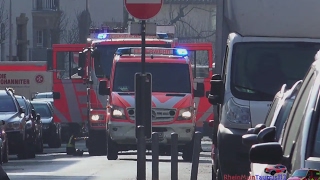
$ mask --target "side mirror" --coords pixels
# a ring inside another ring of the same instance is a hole
[[[208,124],[209,127],[213,127],[214,125],[214,120],[210,120]]]
[[[254,132],[255,128],[250,128],[248,129],[246,134],[254,134]]]
[[[260,143],[273,142],[275,141],[276,131],[276,127],[272,126],[273,127],[268,127],[264,129],[261,130],[258,134],[258,140]]]
[[[258,135],[254,134],[246,134],[242,136],[242,144],[250,147],[255,144],[256,144],[260,143],[258,141]]]
[[[53,52],[52,48],[47,48],[47,72],[49,70],[53,70]]]
[[[205,88],[204,83],[197,83],[197,87],[195,91],[194,89],[194,97],[203,97],[204,96]]]
[[[41,117],[40,114],[37,114],[36,116],[36,120],[39,124],[40,122]]]
[[[272,143],[266,143],[256,144],[251,147],[249,154],[250,160],[252,163],[269,164],[280,164],[282,160],[283,155],[283,151],[281,146],[279,143],[275,142],[270,142]]]
[[[99,83],[99,94],[102,95],[110,95],[110,88],[107,88],[107,81],[103,80],[102,79]]]
[[[53,99],[60,99],[60,92],[53,92]]]
[[[85,75],[85,73],[84,69],[79,67],[77,71],[78,76],[82,76],[81,77]]]
[[[208,97],[209,103],[213,105],[221,104],[223,99],[223,90],[224,88],[222,79],[221,75],[217,74],[214,74],[211,79],[210,82],[211,86],[210,93]]]
[[[20,113],[25,113],[25,109],[22,107],[20,107],[19,110]]]
[[[32,109],[31,112],[32,116],[35,117],[36,117],[36,113],[34,109]]]
[[[264,124],[257,124],[254,129],[254,134],[258,134],[262,129],[266,128],[266,125]]]

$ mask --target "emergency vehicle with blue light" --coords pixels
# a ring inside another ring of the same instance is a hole
[[[179,149],[183,152],[183,159],[191,162],[193,150],[193,138],[196,127],[196,107],[194,97],[204,97],[204,83],[197,83],[195,90],[191,64],[188,55],[187,49],[172,48],[146,47],[146,72],[151,73],[152,91],[152,130],[159,133],[159,139],[160,149],[170,151],[171,133],[175,132],[179,135],[178,144]],[[135,101],[134,88],[135,90],[134,78],[136,73],[141,71],[141,48],[135,47],[124,47],[118,49],[114,58],[110,76],[110,86],[108,89],[105,83],[100,82],[99,93],[102,95],[108,95],[109,98],[107,111],[109,115],[107,122],[107,158],[110,160],[117,160],[119,151],[137,150],[135,132],[136,128],[135,121]]]
[[[52,49],[48,51],[48,59],[51,59],[51,66],[49,65],[49,70],[53,71],[53,91],[55,111],[55,120],[63,124],[67,124],[68,128],[62,129],[64,134],[71,135],[71,132],[80,133],[81,125],[88,130],[87,146],[90,155],[101,155],[106,153],[106,138],[105,140],[107,115],[106,112],[107,98],[98,94],[98,87],[100,79],[109,81],[110,77],[114,54],[118,48],[130,46],[131,47],[141,47],[141,36],[127,34],[124,29],[112,29],[104,27],[100,29],[90,29],[90,35],[87,40],[87,44],[54,44]],[[160,32],[155,36],[146,36],[146,47],[163,47],[168,48],[177,46],[185,48],[194,54],[194,59],[190,62],[195,63],[192,69],[194,73],[195,82],[201,82],[205,83],[205,90],[209,91],[212,72],[213,55],[211,43],[190,43],[178,44],[176,39],[172,38],[174,32]],[[205,120],[212,119],[211,106],[208,102],[205,96],[195,99],[197,108],[200,103],[197,118],[201,123],[197,123],[200,127]],[[200,71],[197,62],[201,57],[204,63],[207,68],[201,68],[208,72],[199,74],[205,74],[205,77],[196,76]],[[205,52],[208,56],[199,56],[199,52]]]

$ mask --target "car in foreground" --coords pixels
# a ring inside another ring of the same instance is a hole
[[[43,141],[44,143],[49,145],[49,147],[53,148],[57,148],[61,147],[61,127],[60,123],[55,123],[53,119],[53,111],[50,103],[49,102],[41,101],[31,101],[31,103],[37,113],[39,113],[41,117],[42,125]]]
[[[32,123],[29,123],[30,119],[26,117],[25,113],[25,108],[21,107],[18,102],[13,93],[6,89],[4,90],[0,90],[0,120],[4,120],[6,124],[5,126],[5,130],[8,140],[9,150],[9,154],[17,154],[18,158],[21,159],[31,158],[35,158],[35,154],[34,139],[32,135],[29,130],[32,128]]]
[[[297,169],[307,168],[319,170],[320,168],[320,89],[320,50],[315,57],[316,59],[311,66],[302,83],[299,91],[296,96],[283,130],[277,129],[273,127],[268,127],[260,131],[262,139],[266,138],[270,139],[275,138],[276,131],[282,131],[280,136],[281,140],[278,142],[266,141],[268,142],[253,145],[250,150],[250,160],[252,163],[271,164],[277,164],[279,163],[287,167],[287,177],[292,176]]]

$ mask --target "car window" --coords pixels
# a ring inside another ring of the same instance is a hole
[[[307,102],[309,98],[310,93],[316,78],[316,76],[312,68],[310,71],[307,75],[305,79],[304,84],[302,84],[301,88],[293,104],[292,110],[290,113],[284,134],[284,138],[282,142],[284,149],[284,155],[289,155],[291,151],[293,143],[293,141],[296,141],[297,135],[300,128],[302,118],[303,119],[304,114]]]
[[[17,100],[19,104],[19,106],[24,108],[25,109],[25,113],[28,115],[29,114],[28,111],[28,107],[25,100],[22,98],[17,98]]]
[[[265,123],[264,124],[268,127],[270,126],[274,115],[275,111],[277,108],[278,103],[281,98],[277,95],[276,95],[270,108],[269,107],[269,111],[265,120]]]
[[[308,171],[306,170],[296,170],[292,175],[292,177],[300,177],[301,178],[306,176]]]

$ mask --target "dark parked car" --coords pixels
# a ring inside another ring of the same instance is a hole
[[[7,136],[5,132],[5,121],[1,120],[0,123],[0,149],[1,147],[0,154],[0,159],[1,157],[0,161],[1,165],[3,163],[7,163],[8,161],[8,141]],[[0,113],[1,115],[1,111]]]
[[[53,148],[57,148],[61,147],[61,127],[60,123],[55,123],[53,119],[53,109],[50,103],[49,102],[41,101],[31,101],[31,103],[35,109],[36,112],[40,114],[42,123],[43,141],[49,145],[49,147]]]
[[[14,96],[12,92],[5,90],[0,90],[0,119],[5,121],[6,125],[5,126],[5,131],[7,135],[9,148],[9,154],[17,154],[19,159],[31,158],[35,158],[34,137],[30,134],[30,129],[32,129],[32,125],[31,120],[26,117],[25,113],[26,113],[24,108],[20,106],[17,100]]]
[[[31,135],[34,141],[35,151],[38,153],[42,153],[43,151],[42,129],[41,117],[39,115],[37,116],[36,112],[29,100],[28,100],[23,96],[15,95],[16,98],[21,108],[22,106],[25,110],[25,116],[27,119],[27,126],[31,126],[32,127],[27,130],[29,135]]]

